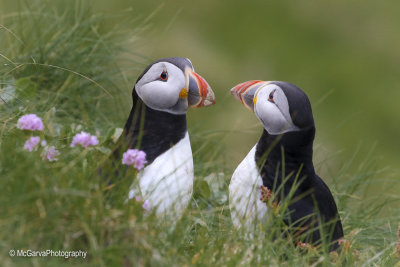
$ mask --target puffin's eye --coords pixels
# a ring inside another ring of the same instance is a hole
[[[270,92],[268,100],[269,101],[273,103],[275,103],[274,100],[274,94],[276,91],[276,89],[274,89],[274,90]]]
[[[168,79],[168,75],[167,71],[163,71],[160,76],[160,79],[163,81],[167,81]]]

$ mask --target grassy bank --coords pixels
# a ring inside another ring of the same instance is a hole
[[[214,131],[198,132],[194,126],[190,131],[194,156],[196,180],[192,201],[183,219],[173,226],[170,221],[161,221],[153,216],[144,216],[141,202],[108,203],[95,172],[98,165],[110,152],[114,144],[113,137],[116,128],[123,126],[130,107],[130,94],[136,77],[149,61],[125,47],[133,47],[136,39],[147,26],[146,16],[133,20],[128,19],[123,15],[107,15],[94,13],[77,0],[74,5],[62,6],[25,5],[20,11],[2,17],[0,23],[0,260],[3,266],[38,265],[56,266],[75,264],[89,264],[95,266],[141,265],[172,266],[210,265],[235,266],[240,264],[269,266],[394,266],[400,259],[395,250],[398,239],[397,232],[400,216],[397,211],[384,209],[388,205],[394,206],[399,197],[385,194],[385,190],[373,193],[376,186],[395,184],[390,171],[375,167],[373,154],[354,153],[354,160],[349,159],[336,168],[327,170],[330,175],[329,184],[337,201],[348,243],[343,244],[337,254],[330,254],[322,248],[299,248],[289,239],[277,236],[277,228],[263,228],[251,239],[233,229],[228,208],[227,186],[234,167],[224,153],[222,145],[209,137],[227,138],[231,133]],[[23,149],[24,142],[31,135],[16,128],[18,117],[29,113],[39,114],[46,128],[37,135],[58,149],[61,153],[57,162],[43,161],[40,156],[41,151],[29,152]],[[9,249],[88,251],[86,259],[54,257],[40,258],[9,257]],[[89,149],[70,148],[72,137],[82,129],[98,136],[100,145]],[[125,22],[110,27],[106,20]]]

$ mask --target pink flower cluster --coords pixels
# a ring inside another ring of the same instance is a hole
[[[90,146],[94,146],[98,144],[99,142],[96,136],[91,136],[90,134],[83,131],[80,133],[76,134],[73,138],[73,140],[70,146],[73,147],[77,146],[75,145],[80,145],[85,148],[89,147]]]
[[[32,136],[25,142],[24,149],[25,149],[31,152],[33,151],[37,151],[39,143],[39,141],[41,145],[44,149],[40,155],[41,156],[43,160],[47,160],[51,162],[53,161],[57,161],[58,160],[57,155],[58,157],[61,153],[57,150],[56,150],[54,146],[47,146],[47,144],[46,140],[42,140],[41,143],[40,141],[40,137]]]
[[[40,156],[41,156],[43,160],[48,160],[49,162],[56,161],[59,159],[57,158],[60,154],[61,153],[57,150],[56,150],[54,146],[46,146]]]
[[[38,147],[38,145],[40,141],[40,137],[32,136],[25,142],[24,149],[25,149],[31,152],[34,151],[36,151]]]
[[[17,123],[17,127],[22,130],[35,131],[39,131],[43,130],[44,126],[42,121],[40,117],[39,117],[35,114],[28,114],[21,117],[20,117]]]
[[[40,155],[43,160],[53,161],[57,161],[60,153],[54,146],[48,146],[46,140],[40,140],[40,137],[32,136],[25,142],[24,149],[30,151],[37,151],[40,143],[43,148],[43,150]],[[44,126],[42,121],[40,117],[35,114],[26,114],[19,118],[17,123],[17,127],[22,130],[35,131],[39,131],[43,130]],[[97,145],[99,142],[96,136],[93,136],[83,131],[75,135],[72,142],[70,146],[73,147],[80,145],[85,148]]]
[[[135,149],[128,149],[123,155],[122,164],[130,166],[130,165],[134,165],[134,168],[138,169],[136,170],[141,170],[147,162],[146,159],[146,153],[143,151]]]
[[[50,161],[50,162],[58,160],[57,156],[61,153],[57,150],[56,150],[54,146],[49,147],[44,139],[40,142],[40,137],[35,136],[31,136],[24,144],[24,149],[30,151],[37,151],[40,143],[43,148],[44,148],[41,154],[42,159]],[[42,121],[40,117],[35,114],[26,114],[19,118],[17,123],[17,127],[22,130],[35,131],[39,131],[43,130],[44,126]]]

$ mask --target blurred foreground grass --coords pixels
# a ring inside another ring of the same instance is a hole
[[[344,246],[335,256],[323,250],[303,249],[293,246],[292,241],[281,237],[273,238],[276,229],[265,229],[261,225],[259,233],[252,240],[232,228],[228,207],[227,188],[234,166],[224,154],[220,143],[208,140],[211,135],[224,139],[230,133],[190,131],[194,156],[196,180],[192,202],[183,219],[172,228],[170,223],[151,216],[144,217],[140,203],[107,203],[94,171],[99,163],[109,152],[113,144],[112,135],[115,127],[122,127],[129,110],[131,89],[137,74],[143,69],[145,60],[126,48],[146,26],[146,16],[130,22],[122,14],[119,20],[125,20],[124,26],[104,27],[106,19],[115,20],[115,16],[93,13],[76,0],[75,6],[48,6],[27,4],[20,12],[3,16],[0,22],[0,204],[0,261],[3,266],[89,264],[94,266],[133,265],[148,265],[175,266],[190,265],[233,266],[238,265],[303,266],[315,264],[321,266],[393,266],[400,261],[394,250],[397,242],[397,228],[400,218],[398,213],[381,215],[382,208],[389,203],[397,202],[399,197],[385,195],[384,191],[373,194],[375,186],[391,174],[374,167],[374,156],[354,153],[355,161],[349,160],[340,168],[328,170],[332,179],[329,184],[336,198],[350,248]],[[35,113],[44,118],[45,130],[39,135],[61,151],[58,162],[52,163],[42,161],[39,156],[40,152],[28,152],[22,149],[24,142],[29,135],[16,128],[17,118],[26,113]],[[54,250],[88,250],[87,259],[39,258],[9,257],[9,249]],[[83,149],[69,147],[73,135],[82,129],[99,135],[100,144],[97,148]]]

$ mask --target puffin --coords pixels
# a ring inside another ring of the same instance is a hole
[[[316,174],[313,163],[313,143],[316,131],[310,102],[305,92],[295,85],[288,82],[254,80],[238,84],[230,90],[231,94],[247,108],[252,110],[263,126],[263,131],[261,137],[233,173],[229,187],[229,196],[231,216],[233,224],[237,229],[243,227],[256,229],[256,224],[267,220],[269,215],[268,209],[272,209],[262,199],[266,189],[274,198],[275,206],[288,200],[288,206],[284,213],[283,220],[294,236],[303,239],[297,241],[320,245],[324,239],[330,250],[338,249],[338,240],[343,237],[343,230],[337,207],[331,192],[325,182]]]
[[[181,217],[191,198],[194,178],[192,153],[187,126],[186,115],[189,108],[205,107],[215,104],[215,97],[214,93],[205,79],[195,72],[192,63],[188,58],[178,57],[161,58],[151,63],[138,78],[132,91],[133,105],[123,131],[111,156],[114,171],[125,179],[126,170],[133,167],[121,165],[122,153],[129,149],[139,149],[146,153],[146,166],[138,172],[135,179],[129,189],[127,200],[135,198],[146,202],[146,210],[162,216],[171,216],[177,219]]]

